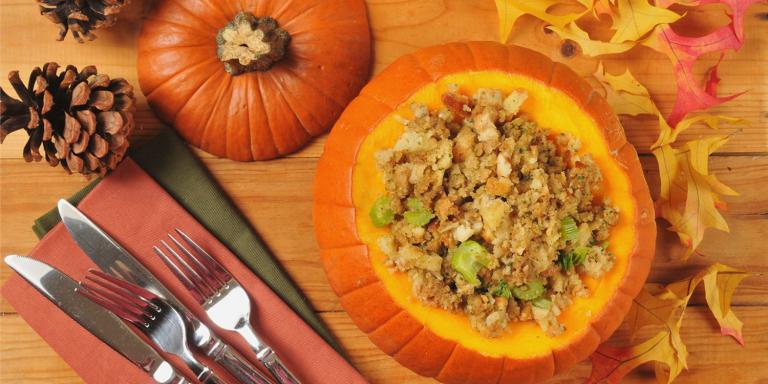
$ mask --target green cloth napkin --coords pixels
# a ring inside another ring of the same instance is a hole
[[[296,287],[255,233],[247,221],[234,206],[208,173],[206,169],[174,131],[166,128],[154,138],[147,142],[130,150],[130,156],[139,165],[205,227],[234,253],[274,291],[324,339],[335,349],[343,355],[341,348],[308,303],[303,295]],[[61,220],[55,207],[36,220],[32,229],[40,239]],[[96,186],[100,180],[95,180],[67,200],[76,204]]]

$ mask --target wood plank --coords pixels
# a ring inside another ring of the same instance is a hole
[[[316,164],[316,159],[282,159],[269,162],[237,163],[226,160],[207,158],[205,162],[214,176],[252,224],[317,310],[324,311],[341,310],[338,300],[329,287],[318,256],[311,219],[313,180]],[[761,187],[768,178],[768,157],[730,156],[712,158],[712,170],[727,184],[734,186],[742,195],[729,199],[731,210],[727,218],[732,230],[730,234],[713,230],[708,232],[700,249],[701,255],[695,255],[689,262],[669,261],[682,252],[674,234],[663,229],[666,224],[660,221],[657,258],[649,282],[670,282],[717,261],[763,274],[744,281],[734,301],[740,304],[768,304],[768,266],[765,262],[764,247],[748,246],[761,242],[768,231],[768,203]],[[0,254],[27,253],[38,241],[29,229],[33,218],[53,207],[57,199],[75,191],[86,182],[77,176],[70,177],[44,164],[27,164],[20,160],[0,160],[0,185],[9,198],[0,199],[2,234],[0,238]],[[658,181],[654,158],[642,158],[652,191],[657,189]],[[4,265],[0,265],[0,281],[5,281],[11,272]],[[4,301],[0,299],[0,311],[13,312]],[[38,188],[42,185],[57,185],[57,188]],[[704,299],[697,295],[697,303]],[[286,234],[301,234],[301,237]]]
[[[768,366],[763,352],[768,348],[768,307],[739,307],[734,310],[746,325],[744,331],[746,346],[742,349],[731,338],[720,336],[706,307],[689,307],[682,329],[682,337],[690,353],[688,371],[684,371],[676,382],[681,384],[707,382],[759,383],[763,378],[768,377]],[[0,362],[4,369],[0,371],[0,382],[17,383],[78,383],[82,382],[76,375],[18,315],[7,315],[0,318],[0,334],[4,340],[14,340],[14,344],[4,343],[0,347]],[[418,376],[400,365],[373,345],[362,332],[357,329],[345,313],[330,312],[322,314],[323,318],[342,343],[353,363],[371,383],[435,383],[435,381]],[[590,364],[586,362],[553,379],[549,383],[564,383],[579,382],[589,375]],[[645,367],[629,375],[625,383],[647,382],[652,372],[651,368]],[[625,333],[620,329],[610,342],[625,345],[628,341]],[[654,334],[655,330],[646,330],[637,336],[639,340]]]

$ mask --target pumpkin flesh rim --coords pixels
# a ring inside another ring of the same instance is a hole
[[[600,126],[573,98],[561,90],[525,75],[509,73],[497,70],[459,72],[446,75],[419,88],[396,108],[381,119],[364,139],[358,150],[352,173],[352,199],[355,210],[356,229],[362,243],[367,245],[371,264],[378,278],[397,305],[438,336],[486,356],[518,359],[536,356],[545,356],[578,340],[590,331],[591,319],[599,318],[599,313],[608,307],[616,291],[620,288],[637,245],[636,221],[637,207],[630,179],[616,159]],[[376,238],[387,233],[388,229],[374,228],[367,213],[373,201],[385,192],[372,155],[376,150],[391,147],[402,132],[402,125],[395,116],[410,117],[410,102],[421,102],[432,108],[440,108],[440,97],[451,83],[459,84],[463,93],[471,95],[478,87],[501,89],[505,94],[515,89],[527,89],[529,98],[521,109],[531,120],[554,133],[567,131],[582,141],[582,151],[591,153],[603,176],[603,192],[620,211],[620,221],[611,231],[610,248],[616,257],[616,262],[612,270],[598,280],[583,278],[590,291],[588,298],[577,298],[558,318],[568,329],[558,337],[547,337],[534,321],[513,322],[500,338],[486,338],[470,327],[467,315],[450,312],[421,304],[410,293],[410,282],[404,273],[392,273],[384,265],[384,256],[376,244]],[[563,112],[557,116],[552,111]]]

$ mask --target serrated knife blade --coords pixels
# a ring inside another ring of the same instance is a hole
[[[57,269],[41,261],[23,256],[11,255],[5,257],[5,263],[8,265],[42,294],[87,330],[137,366],[149,374],[154,381],[161,384],[189,384],[189,381],[176,371],[173,366],[162,357],[149,345],[137,335],[118,317],[76,292],[78,283]]]

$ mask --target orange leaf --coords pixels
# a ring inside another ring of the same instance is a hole
[[[606,15],[612,18],[615,16],[614,3],[616,2],[613,0],[595,0],[592,6],[593,14],[598,20],[601,15]]]

